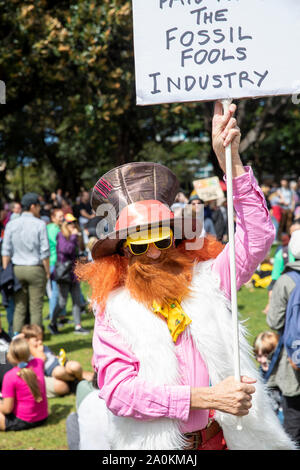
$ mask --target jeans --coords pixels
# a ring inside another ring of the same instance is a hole
[[[85,307],[86,303],[86,301],[82,292],[80,288],[80,302],[81,308]]]
[[[9,297],[8,302],[8,306],[7,304],[6,310],[8,326],[8,333],[11,338],[13,335],[13,321],[15,305],[14,301],[14,297],[12,296],[13,297]]]
[[[56,325],[58,317],[65,307],[67,302],[68,294],[70,293],[72,297],[72,301],[73,305],[72,312],[75,325],[80,325],[81,321],[80,293],[80,284],[77,282],[70,283],[62,283],[58,284],[58,292],[59,292],[57,304],[53,312],[53,315],[51,321],[51,325]]]
[[[216,233],[212,219],[208,218],[207,217],[204,221],[204,228],[207,234],[208,233],[209,233],[215,236],[216,236]]]
[[[58,300],[59,292],[57,282],[53,280],[51,280],[51,296],[49,300],[49,313],[50,321],[52,320],[54,311],[57,304],[58,304]],[[66,309],[64,308],[61,313],[61,317],[66,315]],[[55,266],[50,266],[50,269],[51,275],[54,271]]]
[[[80,216],[79,219],[79,223],[81,228],[83,229],[85,225],[85,224],[90,220],[82,216]]]
[[[276,218],[272,216],[271,219],[276,231],[275,240],[279,239],[278,238],[277,236],[279,227],[279,223]]]

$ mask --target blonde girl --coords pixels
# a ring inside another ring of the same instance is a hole
[[[0,403],[0,431],[15,431],[27,429],[43,424],[48,416],[48,410],[44,374],[44,361],[39,357],[35,357],[30,360],[30,352],[28,342],[23,338],[19,337],[11,342],[7,356],[8,361],[16,366],[4,375],[2,387],[2,395],[3,399]],[[37,350],[35,355],[39,356],[39,351]]]

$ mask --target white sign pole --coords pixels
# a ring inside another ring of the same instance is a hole
[[[231,297],[232,320],[233,336],[233,349],[234,371],[235,379],[240,383],[240,359],[239,336],[238,311],[237,304],[236,270],[235,257],[234,230],[234,219],[233,196],[232,169],[232,162],[231,143],[225,148],[226,164],[226,173],[227,195],[228,225],[229,244],[230,266]],[[222,100],[224,114],[227,112],[232,101],[232,99]],[[236,429],[241,430],[242,428],[240,418]]]

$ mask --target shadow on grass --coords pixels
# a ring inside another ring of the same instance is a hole
[[[50,346],[51,350],[57,355],[60,349],[60,348],[64,348],[67,354],[74,351],[78,351],[82,349],[91,349],[92,347],[92,337],[87,337],[87,338],[83,340],[82,338],[76,338],[75,337],[73,341],[68,341],[62,340],[60,344],[54,344]]]
[[[70,413],[74,406],[70,405],[57,403],[52,405],[50,401],[50,411],[49,416],[47,422],[47,424],[58,424],[60,421],[65,420]]]

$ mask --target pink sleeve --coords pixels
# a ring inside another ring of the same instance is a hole
[[[2,386],[2,397],[5,398],[15,398],[15,386],[14,375],[11,375],[13,374],[7,372],[4,376]]]
[[[114,330],[101,318],[96,318],[93,341],[93,347],[94,351],[93,360],[95,369],[98,375],[98,383],[100,390],[100,397],[104,399],[111,412],[118,416],[129,417],[142,420],[164,417],[181,420],[185,422],[189,418],[190,402],[190,386],[156,386],[139,378],[139,362],[122,340],[118,333]]]
[[[245,167],[246,173],[233,179],[233,199],[236,216],[235,246],[236,262],[236,268],[237,290],[249,280],[259,264],[264,260],[270,249],[275,236],[275,229],[270,217],[264,196],[253,174],[251,167]],[[220,287],[229,299],[231,294],[230,281],[229,246],[228,244],[217,258],[213,264],[213,269],[218,275],[220,279]]]

